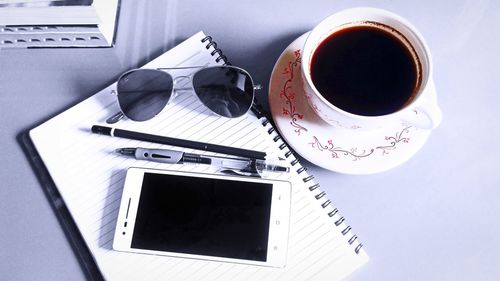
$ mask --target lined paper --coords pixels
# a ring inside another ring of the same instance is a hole
[[[314,198],[321,193],[321,189],[308,190],[316,183],[302,180],[308,176],[306,172],[296,173],[301,165],[294,165],[291,173],[273,175],[274,179],[287,180],[292,183],[292,200],[290,232],[286,267],[279,268],[141,254],[125,253],[112,250],[112,243],[125,175],[128,167],[139,167],[200,172],[216,172],[210,165],[184,165],[147,162],[117,155],[114,150],[121,147],[137,147],[175,149],[187,152],[200,153],[194,150],[93,134],[89,131],[92,125],[104,123],[107,118],[119,111],[115,96],[110,93],[116,85],[112,85],[29,132],[36,147],[105,279],[110,280],[326,280],[340,280],[367,261],[368,257],[362,249],[357,255],[348,240],[354,235],[348,231],[346,235],[340,233],[348,226],[344,223],[334,225],[341,217],[336,213],[332,218],[327,214],[334,209],[332,205],[320,206],[328,200],[325,195],[319,199]],[[282,140],[274,141],[275,134],[267,131],[273,127],[263,118],[259,118],[251,113],[236,119],[220,117],[211,114],[191,92],[185,91],[179,93],[158,116],[146,122],[120,121],[116,127],[130,130],[267,152],[269,158],[285,157],[287,149],[279,150]],[[201,31],[145,66],[150,68],[217,64],[211,54],[213,47],[206,49],[206,44],[200,41],[206,36]],[[219,154],[202,152],[213,155]],[[289,161],[295,160],[290,156]]]

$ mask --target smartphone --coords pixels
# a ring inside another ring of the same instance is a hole
[[[136,168],[128,168],[112,248],[119,251],[231,262],[276,267],[285,267],[289,229],[291,195],[291,187],[290,182],[246,177]]]

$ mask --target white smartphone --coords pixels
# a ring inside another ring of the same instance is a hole
[[[256,178],[136,168],[128,168],[112,247],[119,251],[231,262],[276,267],[284,267],[286,262],[289,228],[291,196],[291,186],[289,182]]]

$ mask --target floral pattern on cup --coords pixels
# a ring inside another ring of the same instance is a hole
[[[295,77],[295,69],[299,66],[301,59],[301,54],[299,49],[294,52],[295,60],[288,62],[287,67],[283,70],[282,74],[286,77],[286,79],[280,92],[280,98],[284,99],[287,106],[282,108],[282,114],[285,116],[289,116],[291,120],[290,124],[296,129],[294,130],[299,136],[303,130],[307,132],[306,128],[298,124],[297,121],[303,119],[304,115],[296,112],[296,107],[293,102],[296,95],[294,90],[291,85],[290,85]]]
[[[391,151],[396,149],[399,144],[410,143],[410,137],[406,135],[409,135],[411,126],[404,128],[393,136],[385,136],[385,141],[389,142],[379,146],[378,146],[367,149],[361,149],[357,147],[353,147],[349,149],[346,149],[340,146],[336,146],[331,139],[325,143],[321,143],[317,136],[313,136],[314,141],[310,142],[312,147],[317,149],[321,151],[326,151],[331,153],[332,158],[339,158],[343,156],[352,158],[353,161],[357,161],[363,158],[368,157],[379,151],[384,155],[387,155]]]
[[[326,153],[330,153],[333,159],[338,159],[348,157],[353,161],[357,161],[374,155],[378,152],[383,156],[387,155],[392,151],[396,150],[399,146],[410,143],[410,131],[413,127],[408,125],[403,127],[393,135],[387,136],[377,145],[368,148],[354,147],[349,148],[336,144],[334,139],[322,140],[317,136],[313,135],[312,139],[309,143],[312,148]],[[296,69],[298,69],[301,62],[301,49],[294,51],[295,59],[288,61],[287,65],[283,70],[284,82],[280,91],[280,98],[283,99],[285,105],[282,109],[282,115],[290,118],[289,124],[294,128],[294,132],[301,137],[301,133],[309,131],[300,121],[304,118],[304,114],[297,111],[297,106],[295,105],[296,89],[294,89],[292,84],[295,79],[301,79],[296,77]],[[355,126],[350,129],[357,129]],[[297,90],[302,92],[302,89]]]

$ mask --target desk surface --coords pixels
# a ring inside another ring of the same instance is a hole
[[[86,276],[20,144],[20,134],[99,90],[116,79],[122,71],[142,65],[201,29],[215,37],[233,63],[246,69],[266,88],[273,65],[284,48],[297,37],[310,29],[326,16],[344,8],[368,5],[391,10],[407,18],[419,29],[429,43],[434,60],[437,91],[444,118],[439,128],[433,132],[424,148],[402,166],[380,174],[365,176],[351,176],[333,173],[303,161],[358,234],[371,258],[370,262],[351,276],[348,280],[498,280],[500,256],[500,154],[496,145],[500,140],[499,111],[500,99],[498,80],[500,76],[499,32],[500,4],[490,0],[427,1],[285,1],[262,1],[264,8],[255,1],[234,2],[230,1],[123,1],[115,48],[91,49],[0,50],[0,139],[2,167],[0,171],[0,280],[85,280]]]

